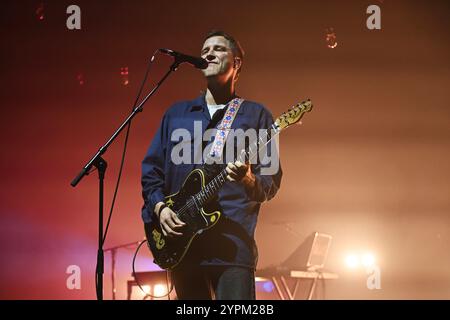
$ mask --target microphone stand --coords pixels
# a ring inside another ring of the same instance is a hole
[[[98,169],[99,183],[99,218],[98,241],[97,261],[96,272],[96,292],[98,300],[103,300],[103,285],[104,263],[103,240],[103,208],[104,186],[104,179],[107,166],[107,162],[102,157],[111,143],[112,143],[124,128],[128,125],[138,112],[143,111],[143,106],[147,101],[158,89],[161,85],[171,73],[176,71],[182,61],[177,56],[167,72],[162,78],[141,102],[138,106],[135,107],[131,113],[108,140],[86,164],[75,178],[71,181],[71,186],[74,187],[80,182],[83,177],[89,174],[93,166]]]

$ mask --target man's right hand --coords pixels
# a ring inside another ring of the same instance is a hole
[[[165,207],[161,212],[159,216],[159,219],[162,230],[164,236],[169,237],[181,236],[183,234],[174,230],[179,229],[182,227],[186,225],[186,224],[179,219],[175,212],[170,209],[169,207]]]

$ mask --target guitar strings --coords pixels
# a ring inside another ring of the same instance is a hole
[[[204,191],[207,189],[214,188],[214,183],[217,183],[217,190],[221,186],[220,184],[226,182],[224,177],[221,175],[228,175],[225,168],[221,173],[214,178],[200,191],[189,199],[184,206],[177,210],[177,216],[181,218],[184,214],[188,212],[197,206],[195,202],[195,198],[197,198],[201,207],[202,205],[202,197],[201,193],[206,194],[206,197],[204,201],[207,201],[212,194],[208,196],[208,193]],[[242,149],[239,158],[240,163],[243,161],[242,156],[248,156],[248,157],[250,162],[258,154],[252,151],[250,146],[250,157],[248,155],[249,153]],[[264,142],[263,146],[260,148],[265,148],[273,139],[275,137],[280,133],[273,124],[271,129],[275,131],[275,134],[271,136],[269,140]],[[261,138],[253,144],[257,146],[258,142],[262,143]],[[260,149],[258,147],[258,152]],[[216,180],[219,178],[219,180],[217,181]],[[269,131],[270,129],[266,130]]]

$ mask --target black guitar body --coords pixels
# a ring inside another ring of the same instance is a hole
[[[186,178],[180,191],[165,198],[166,205],[173,210],[186,225],[180,231],[184,235],[176,237],[165,237],[162,232],[159,222],[154,218],[152,222],[145,225],[145,232],[148,244],[153,255],[155,263],[164,269],[173,269],[179,264],[185,255],[195,237],[203,231],[215,225],[221,216],[221,211],[206,212],[200,201],[196,196],[205,186],[207,182],[205,173],[200,169],[195,169]]]

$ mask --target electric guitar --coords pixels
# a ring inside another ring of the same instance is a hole
[[[176,213],[180,220],[186,224],[181,231],[183,235],[170,238],[163,235],[159,221],[155,221],[145,224],[145,232],[148,244],[154,258],[155,263],[164,269],[173,269],[180,263],[187,252],[194,238],[205,230],[213,227],[219,220],[221,216],[221,211],[215,211],[207,212],[207,205],[226,181],[227,173],[225,169],[212,178],[208,178],[203,169],[195,169],[188,174],[180,190],[176,193],[165,197],[165,202],[168,207]],[[273,125],[267,131],[269,139],[263,143],[256,141],[250,151],[243,151],[247,159],[251,159],[257,155],[260,149],[264,148],[275,136],[288,127],[300,121],[304,114],[311,111],[313,106],[309,99],[296,105],[276,119]]]

